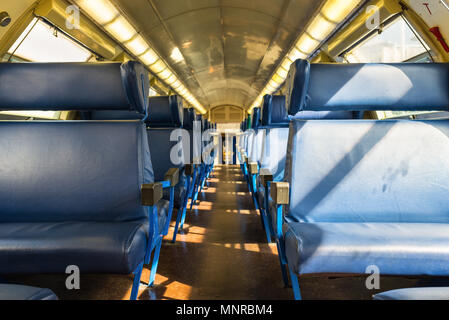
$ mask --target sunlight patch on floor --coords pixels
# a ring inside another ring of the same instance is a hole
[[[161,275],[156,275],[155,284],[156,289],[159,291],[163,288],[165,288],[165,291],[163,291],[161,299],[162,300],[172,299],[187,300],[190,298],[192,290],[192,286],[170,279]]]
[[[244,209],[228,209],[227,208],[226,213],[231,213],[238,214],[249,215],[254,214],[256,213],[252,210]]]
[[[260,253],[277,255],[277,251],[276,244],[274,243],[267,244],[255,243],[212,243],[212,245],[217,246],[224,247],[230,249],[244,250],[244,251]]]
[[[206,232],[206,228],[190,225],[186,223],[185,223],[181,232],[182,233],[178,233],[176,240],[177,242],[186,243],[203,243],[204,241],[205,236]],[[164,240],[171,241],[173,237],[175,222],[172,222],[168,233],[164,238]]]
[[[202,191],[202,193],[216,193],[217,189],[214,187],[206,187],[208,188],[204,188]]]

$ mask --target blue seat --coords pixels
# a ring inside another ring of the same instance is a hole
[[[292,120],[290,124],[284,181],[272,183],[272,196],[275,203],[276,227],[280,245],[280,253],[290,271],[295,298],[300,299],[298,275],[317,273],[366,273],[367,266],[376,265],[382,274],[401,275],[449,275],[449,256],[446,248],[449,243],[449,222],[447,188],[449,176],[449,120],[423,121],[395,120],[384,121],[370,120],[316,120],[312,121]],[[418,109],[449,109],[449,94],[439,91],[447,82],[448,64],[392,65],[311,65],[299,60],[292,66],[289,76],[289,92],[295,92],[301,84],[308,83],[303,93],[307,98],[290,97],[289,112],[297,107],[301,111],[317,111],[319,102],[323,111],[349,110],[362,111],[373,102],[379,110],[406,110],[412,106],[417,93],[433,96]],[[408,88],[394,104],[389,93],[383,98],[385,84],[395,78],[395,86]],[[334,81],[324,81],[328,89],[337,94],[338,98],[326,96],[326,103],[322,99],[318,77]],[[434,85],[431,92],[424,91],[428,82]],[[362,83],[367,95],[358,95]],[[300,81],[298,70],[302,69],[304,81]],[[289,189],[288,200],[283,195]],[[419,69],[421,76],[415,77]],[[349,87],[355,90],[345,91]]]
[[[153,187],[157,189],[151,164],[145,124],[138,120],[125,121],[44,121],[0,122],[0,211],[0,257],[9,263],[0,265],[0,274],[30,273],[63,273],[68,265],[77,265],[85,273],[135,273],[131,298],[136,299],[143,265],[155,247],[158,231],[155,206],[146,204],[148,197],[140,188]],[[77,64],[58,63],[54,64],[0,64],[0,98],[3,110],[27,109],[64,110],[120,110],[144,115],[147,106],[148,74],[142,65],[131,61],[127,63]],[[7,89],[10,81],[20,85],[24,92],[23,96]]]
[[[208,181],[212,172],[213,172],[215,157],[216,146],[214,142],[214,136],[216,135],[215,130],[210,122],[205,118],[204,125],[204,129],[202,135],[202,163],[200,167],[200,180],[198,185],[199,187],[197,191],[199,194],[206,185],[209,186]]]
[[[152,163],[155,174],[155,178],[158,182],[164,180],[167,171],[173,168],[179,168],[179,181],[169,190],[164,190],[164,198],[168,204],[170,199],[173,199],[173,204],[177,211],[177,217],[173,239],[175,243],[179,226],[185,219],[188,196],[188,191],[191,187],[193,171],[185,166],[191,166],[192,162],[190,154],[191,146],[191,134],[188,130],[183,129],[184,119],[184,112],[181,97],[175,96],[158,96],[149,98],[149,115],[146,121],[149,145],[152,152]],[[170,222],[172,209],[170,207],[168,216],[163,217]],[[169,223],[167,223],[163,234],[168,234]],[[188,128],[192,126],[192,123],[187,123]]]
[[[0,284],[0,300],[58,300],[58,297],[50,289],[34,287],[14,284]]]
[[[255,187],[255,191],[264,229],[267,237],[267,242],[271,242],[271,238],[274,234],[269,210],[265,210],[269,205],[269,196],[265,197],[269,192],[269,185],[268,181],[281,181],[283,177],[285,164],[285,156],[287,147],[288,131],[288,121],[287,112],[285,106],[285,96],[279,96],[265,95],[262,113],[262,119],[261,124],[258,130],[260,149],[261,149],[255,172],[251,172],[251,179]]]
[[[257,167],[257,171],[252,173],[252,179],[256,188],[255,192],[257,196],[258,206],[264,221],[264,227],[268,242],[271,242],[271,236],[276,236],[272,227],[275,215],[271,214],[270,210],[265,209],[271,207],[269,196],[267,198],[265,194],[270,194],[269,181],[283,181],[288,137],[288,122],[296,119],[307,120],[327,119],[331,120],[346,119],[355,119],[360,117],[362,113],[347,111],[333,111],[329,112],[325,111],[301,111],[294,115],[288,115],[285,103],[285,96],[279,96],[265,95],[264,100],[262,118],[262,122],[258,129],[258,148],[261,150],[258,155]],[[262,180],[259,175],[259,171],[262,171]]]
[[[373,300],[449,300],[449,287],[422,287],[416,288],[398,289],[380,293],[373,296]]]
[[[196,119],[199,119],[195,113],[193,108],[186,109],[185,107],[184,112],[183,128],[188,132],[190,139],[190,150],[188,159],[190,160],[192,165],[193,173],[191,173],[191,180],[189,188],[187,189],[186,204],[187,204],[189,199],[193,199],[195,190],[195,183],[200,173],[201,155],[201,122]],[[186,215],[184,214],[181,219],[179,226],[179,230],[182,230],[185,220]]]
[[[258,130],[260,125],[261,112],[261,108],[258,107],[253,109],[252,126],[251,130],[249,131],[247,148],[246,152],[247,156],[249,162],[256,162],[260,160],[262,151],[263,136],[263,132]]]
[[[198,149],[194,154],[198,154],[198,156],[194,156],[193,160],[195,164],[198,164],[198,169],[194,178],[194,185],[191,203],[190,210],[192,210],[193,204],[197,202],[200,191],[201,192],[210,176],[210,175],[213,170],[214,165],[215,149],[210,146],[212,142],[214,129],[211,127],[209,121],[205,118],[198,114],[196,121],[201,122],[201,136],[200,141],[194,141],[194,147]]]
[[[256,163],[260,160],[262,152],[262,148],[264,137],[264,132],[258,129],[260,124],[261,110],[259,107],[253,109],[252,120],[252,128],[246,131],[246,149],[243,156],[244,163],[243,164],[243,173],[247,183],[249,191],[252,197],[253,203],[256,210],[259,210],[259,204],[257,200],[257,189],[255,176],[251,172],[250,163]]]
[[[80,113],[82,120],[138,120],[145,121],[149,116],[149,112],[143,113],[133,113],[128,111],[118,110],[95,110],[97,109],[89,111],[81,111]],[[166,235],[168,231],[172,209],[169,198],[170,188],[164,187],[164,197],[156,204],[158,223],[158,232],[161,234]],[[160,172],[158,170],[164,170],[168,168],[155,167],[157,174],[156,181],[163,181],[165,178],[164,174],[168,171]],[[179,197],[174,197],[173,201],[174,207],[179,208],[180,204]],[[173,195],[178,195],[179,190],[176,191]],[[157,144],[157,141],[152,143]],[[150,161],[151,163],[151,156]]]
[[[345,121],[336,122],[324,121],[306,122],[296,121],[291,124],[291,139],[289,146],[288,174],[286,179],[292,187],[288,210],[284,212],[288,227],[285,233],[286,252],[290,267],[297,273],[303,274],[302,263],[306,262],[301,250],[312,250],[314,241],[319,248],[313,257],[327,261],[327,266],[335,272],[362,273],[367,266],[375,263],[384,274],[426,274],[445,275],[449,270],[443,249],[449,242],[449,215],[445,208],[449,203],[444,186],[449,176],[449,163],[446,159],[449,152],[449,121],[414,122],[410,121],[389,121],[381,122],[368,120],[363,122]],[[340,269],[327,254],[335,255],[337,260],[343,258],[338,252],[337,243],[345,253],[342,266],[346,266],[348,270]],[[422,248],[418,249],[416,239],[422,243]],[[430,258],[439,255],[436,263]],[[311,231],[316,231],[314,238],[310,236]],[[341,229],[334,225],[344,223]],[[321,272],[312,268],[308,272]],[[311,241],[306,247],[303,241]],[[359,245],[363,254],[356,249]],[[327,245],[333,250],[325,250]],[[325,155],[319,150],[326,150]],[[317,237],[321,232],[323,237]]]

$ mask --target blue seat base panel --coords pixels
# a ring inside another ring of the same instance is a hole
[[[289,266],[295,274],[326,273],[340,273],[363,274],[368,266],[375,265],[379,268],[381,274],[388,275],[425,275],[440,276],[449,274],[449,224],[427,223],[290,223],[284,226],[285,232],[285,251]]]
[[[0,284],[0,300],[58,300],[58,298],[52,290],[48,289],[29,286],[20,285],[12,284]]]
[[[144,259],[147,243],[147,227],[141,222],[62,222],[54,223],[40,222],[32,223],[0,223],[0,255],[5,263],[0,263],[0,274],[64,273],[68,265],[77,265],[82,273],[105,273],[128,274],[133,272]]]
[[[374,295],[373,298],[375,300],[449,300],[449,287],[425,287],[421,288],[412,288],[392,290]]]
[[[174,188],[174,196],[173,200],[174,208],[179,209],[182,207],[186,190],[185,186],[187,178],[183,172],[180,172],[179,182],[178,183]],[[163,192],[163,199],[169,200],[170,198],[170,191],[167,187]]]
[[[161,199],[157,204],[158,220],[159,234],[164,234],[164,231],[167,223],[170,223],[166,220],[168,219],[169,209],[170,202],[167,200]]]

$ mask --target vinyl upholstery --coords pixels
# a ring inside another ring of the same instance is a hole
[[[0,284],[0,300],[58,300],[58,297],[50,289],[34,287],[14,284]]]

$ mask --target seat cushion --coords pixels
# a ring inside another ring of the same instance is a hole
[[[58,223],[0,223],[0,259],[9,263],[0,263],[0,274],[43,273],[64,273],[68,265],[77,265],[82,273],[119,273],[128,274],[135,270],[138,264],[144,260],[145,252],[147,245],[147,231],[141,222],[96,222],[92,223],[86,222],[60,222]]]
[[[373,298],[375,300],[449,300],[449,287],[427,287],[423,288],[413,288],[392,290],[374,295]]]
[[[34,287],[21,285],[9,284],[0,284],[0,300],[58,300],[58,297],[50,289]]]
[[[375,265],[379,268],[381,274],[398,275],[449,275],[449,224],[415,223],[289,223],[284,226],[286,256],[289,264],[297,274],[318,273],[345,273],[364,274],[368,266]]]

